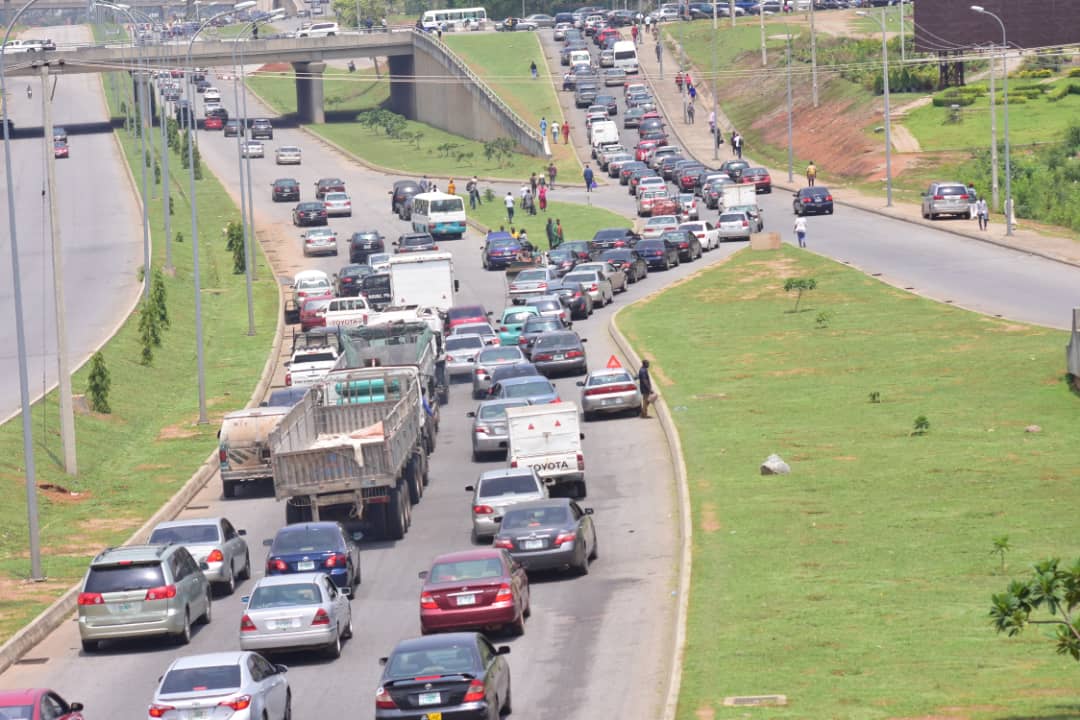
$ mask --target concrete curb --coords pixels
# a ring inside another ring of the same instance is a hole
[[[692,542],[693,527],[685,460],[679,436],[669,409],[661,393],[657,392],[658,399],[654,406],[672,455],[679,506],[679,527],[681,538],[679,556],[678,601],[676,611],[673,645],[663,712],[663,720],[674,720],[677,714],[683,662],[686,644],[686,630],[692,570]],[[641,359],[617,326],[616,321],[623,310],[652,297],[651,294],[617,310],[609,320],[608,329],[610,335],[622,354],[634,364],[640,366]]]
[[[77,599],[82,583],[72,587],[46,609],[18,631],[0,647],[0,673],[4,672],[64,622],[75,611]],[[136,531],[125,541],[125,545],[144,542],[155,525],[163,521],[175,518],[209,482],[217,472],[216,450],[213,450],[184,485]],[[258,404],[271,385],[284,334],[283,301],[283,287],[278,283],[279,303],[275,335],[264,368],[246,407],[250,408]],[[125,157],[125,165],[131,178],[131,173]]]

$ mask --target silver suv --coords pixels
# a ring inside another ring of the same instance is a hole
[[[159,635],[171,636],[180,644],[187,644],[191,638],[192,621],[211,622],[211,585],[202,571],[209,568],[205,562],[197,563],[187,549],[180,545],[137,545],[106,549],[94,558],[84,579],[78,599],[78,622],[83,651],[94,652],[103,640]]]
[[[933,220],[940,215],[952,215],[969,219],[973,217],[970,209],[977,199],[970,194],[969,188],[958,182],[936,182],[930,184],[927,190],[922,196],[921,212],[923,218]]]

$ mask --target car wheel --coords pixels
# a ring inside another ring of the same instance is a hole
[[[286,701],[283,716],[283,720],[292,720],[291,697],[291,692],[287,692]]]
[[[343,638],[347,639],[351,639],[354,634],[353,621],[351,611],[350,613],[347,625],[342,635]]]
[[[231,595],[235,592],[236,588],[236,578],[235,574],[230,565],[230,570],[229,575],[227,579],[223,584],[227,595]]]
[[[190,643],[192,635],[191,628],[190,613],[190,609],[185,609],[184,620],[183,626],[180,632],[175,636],[175,640],[178,645],[186,645]]]
[[[592,561],[596,560],[598,557],[598,544],[594,534],[593,541],[593,545],[591,551],[589,555],[589,560]]]
[[[587,554],[582,550],[580,562],[574,566],[576,573],[581,576],[589,575],[589,560]]]
[[[93,640],[82,640],[81,643],[82,649],[84,653],[91,653],[96,652],[99,648],[99,641]]]
[[[512,702],[511,687],[508,680],[507,693],[502,706],[501,711],[503,715],[508,715],[512,714]]]
[[[663,269],[666,271],[671,269],[671,265],[670,260],[665,260],[665,263]]]
[[[473,448],[472,453],[472,458],[473,462],[481,462],[483,454]]]
[[[583,420],[586,422],[590,422],[595,421],[596,417],[595,413],[588,411],[583,411]]]
[[[337,633],[334,639],[327,647],[325,651],[326,656],[332,659],[336,659],[340,657],[342,648],[341,641],[341,634]]]
[[[235,481],[228,481],[222,480],[222,486],[223,496],[226,500],[235,497],[237,484]]]
[[[249,553],[245,553],[245,563],[243,568],[240,574],[241,579],[244,580],[250,579],[251,575],[251,568],[250,557]]]
[[[206,609],[200,620],[201,624],[209,624],[212,620],[212,595],[210,590],[208,587],[206,597]]]
[[[834,211],[833,208],[831,208],[827,210],[827,214],[832,215]]]

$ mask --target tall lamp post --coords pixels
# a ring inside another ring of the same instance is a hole
[[[891,150],[891,130],[890,107],[889,74],[886,30],[887,24],[884,6],[881,10],[880,19],[864,11],[859,11],[857,14],[875,19],[880,25],[882,33],[883,77],[884,110],[885,124],[885,147],[886,169],[886,198],[888,207],[893,206],[892,193]]]
[[[1006,233],[1009,237],[1013,235],[1013,199],[1011,193],[1011,167],[1008,99],[1008,74],[1006,53],[1007,49],[1007,37],[1006,30],[1003,20],[996,14],[978,5],[973,5],[969,8],[976,13],[986,15],[998,22],[1002,32],[1002,45],[1003,77],[1002,81],[1003,95],[1004,126],[1005,178],[1005,201]]]
[[[193,74],[192,51],[193,44],[199,34],[215,20],[256,5],[255,0],[245,0],[236,4],[230,9],[214,15],[199,25],[189,41],[186,53],[185,78],[185,93],[187,100],[188,139],[189,193],[193,258],[193,279],[195,303],[195,332],[198,385],[198,403],[199,407],[198,424],[207,424],[206,391],[201,293],[201,279],[200,275],[196,185],[194,159],[195,127],[194,99],[192,95],[192,85],[191,78]]]

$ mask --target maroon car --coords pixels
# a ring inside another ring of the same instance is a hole
[[[754,184],[757,193],[771,193],[772,189],[771,184],[771,178],[767,169],[758,167],[748,167],[743,170],[739,181],[744,184]]]
[[[447,312],[446,327],[447,333],[458,325],[476,323],[483,323],[489,321],[488,313],[483,306],[479,305],[452,306]]]
[[[55,692],[48,689],[37,688],[33,689],[10,690],[0,692],[0,718],[24,718],[28,720],[82,720],[83,704],[76,702],[68,703]]]
[[[300,314],[300,319],[301,329],[305,332],[315,327],[324,327],[326,323],[325,314],[329,305],[331,298],[327,297],[306,299],[301,307]]]
[[[524,633],[524,622],[530,611],[530,596],[528,578],[521,564],[515,562],[505,550],[494,548],[479,548],[439,556],[434,561],[430,570],[421,572],[419,577],[425,581],[420,596],[420,618],[422,634],[444,631],[509,629],[515,636]]]

